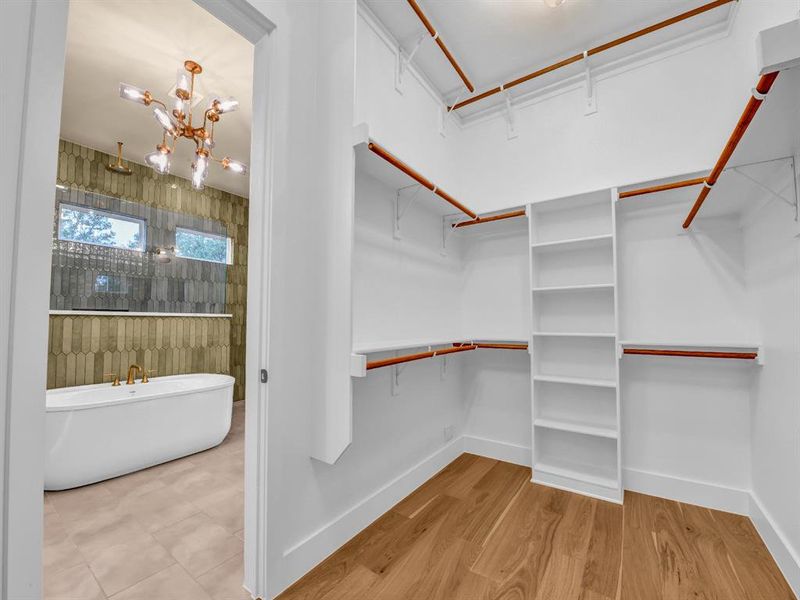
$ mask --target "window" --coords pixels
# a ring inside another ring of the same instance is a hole
[[[183,228],[176,228],[176,235],[175,254],[180,257],[226,264],[232,264],[233,254],[231,239],[226,236],[196,231]]]
[[[143,252],[145,248],[146,222],[145,220],[121,214],[80,206],[61,203],[59,211],[58,236],[59,240],[76,242]]]

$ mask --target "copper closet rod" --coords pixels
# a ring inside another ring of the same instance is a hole
[[[418,353],[400,356],[375,361],[367,362],[366,369],[368,370],[429,358],[437,356],[466,351],[476,350],[478,346],[474,345],[464,345],[455,347],[429,351]]]
[[[369,142],[368,147],[371,151],[428,189],[471,218],[471,220],[453,224],[455,228],[473,225],[516,217],[525,216],[524,209],[484,217],[480,216],[433,183],[425,177],[399,159],[375,142]]]
[[[511,218],[525,216],[525,210],[523,209],[513,211],[484,217],[477,217],[469,221],[464,221],[454,224],[453,227],[457,228],[469,226]]]
[[[586,56],[592,56],[648,34],[701,14],[737,0],[717,0],[639,30],[627,35],[590,49],[586,52]],[[518,78],[502,85],[481,93],[457,103],[449,108],[456,110],[546,74],[584,59],[584,54],[580,53]]]
[[[479,218],[476,213],[459,202],[445,191],[439,188],[419,173],[394,156],[382,147],[374,142],[370,142],[367,147],[373,152],[416,181],[443,199],[462,212],[474,219]]]
[[[685,357],[713,358],[730,359],[746,359],[751,360],[757,358],[757,353],[753,352],[724,352],[665,350],[626,348],[623,351],[624,354],[638,355],[647,355]]]
[[[630,190],[618,193],[620,199],[669,190],[703,184],[705,181],[705,177],[698,178],[674,182],[662,185]]]
[[[682,225],[684,229],[688,228],[691,224],[712,188],[719,178],[726,165],[756,114],[766,95],[770,90],[779,73],[777,71],[762,75],[739,120],[710,175],[705,180],[704,185],[693,206]]]
[[[528,350],[528,344],[508,343],[481,343],[479,342],[471,344],[455,343],[453,345],[458,347],[468,345],[473,345],[478,348],[489,349],[496,349],[519,350]]]
[[[405,355],[374,361],[368,362],[366,366],[367,370],[389,366],[455,353],[474,350],[479,348],[492,349],[523,350],[527,350],[527,344],[501,343],[454,343],[453,347]]]
[[[412,9],[416,14],[425,27],[428,32],[435,41],[470,93],[474,92],[475,88],[463,70],[447,47],[434,27],[415,0],[407,0]]]

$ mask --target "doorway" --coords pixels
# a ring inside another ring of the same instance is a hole
[[[40,217],[52,210],[52,176],[57,173],[51,147],[46,150],[44,140],[52,139],[54,146],[59,138],[58,115],[61,111],[62,68],[58,56],[64,54],[68,7],[65,3],[38,3],[31,10],[31,62],[44,68],[33,69],[28,81],[23,144],[29,140],[19,176],[20,199],[36,198],[36,202],[20,203],[16,238],[19,242],[14,265],[17,274],[11,294],[13,328],[26,333],[17,337],[11,330],[9,350],[18,360],[10,360],[8,428],[19,435],[9,435],[5,489],[4,556],[8,568],[4,574],[4,592],[7,597],[40,599],[44,595],[37,587],[41,564],[41,523],[43,508],[41,493],[43,475],[36,467],[44,447],[44,406],[17,405],[20,394],[35,398],[41,383],[34,374],[40,368],[32,364],[42,339],[47,337],[47,330],[34,323],[46,314],[50,284],[48,273],[54,222]],[[268,244],[262,240],[269,239],[269,137],[266,126],[270,104],[267,89],[272,24],[261,14],[234,4],[209,3],[208,10],[255,45],[253,95],[259,113],[253,120],[250,197],[260,199],[250,214],[250,232],[244,242],[248,259],[247,320],[248,346],[242,367],[251,410],[230,430],[241,438],[246,428],[248,455],[243,494],[249,517],[242,519],[249,524],[240,533],[244,540],[244,577],[248,589],[259,595],[264,576],[259,556],[264,547],[259,481],[264,481],[265,460],[260,449],[266,448],[263,406],[267,389],[260,384],[259,371],[267,365],[266,323]],[[220,448],[237,441],[230,436]],[[49,198],[41,195],[49,187]],[[19,298],[27,298],[24,307]]]

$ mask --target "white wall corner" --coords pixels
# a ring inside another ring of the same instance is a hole
[[[783,532],[763,505],[755,493],[750,493],[750,500],[749,515],[755,527],[796,596],[800,597],[800,553],[791,545]]]
[[[467,435],[463,435],[463,450],[464,452],[515,464],[527,467],[531,467],[532,451],[530,447],[507,443],[505,442]]]
[[[655,496],[746,516],[750,514],[750,495],[747,490],[718,485],[705,482],[634,469],[624,468],[623,473],[624,490]]]

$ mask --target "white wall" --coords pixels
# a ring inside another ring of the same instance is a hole
[[[461,131],[454,123],[445,126],[446,136],[439,135],[440,114],[443,102],[412,65],[403,80],[402,94],[395,89],[395,65],[397,53],[396,44],[370,14],[368,8],[359,2],[357,29],[358,42],[357,49],[356,123],[368,123],[371,136],[395,155],[406,157],[422,170],[422,174],[472,208],[472,198],[459,189],[460,168],[456,150]]]
[[[746,276],[765,349],[766,363],[754,381],[751,417],[752,447],[752,492],[757,508],[755,521],[795,590],[800,590],[800,402],[800,256],[797,235],[800,231],[793,208],[761,191],[759,195],[751,198],[754,208],[744,230]],[[791,198],[794,192],[791,182],[787,185],[788,170],[784,167],[784,176],[775,176],[765,183],[774,190],[784,190],[784,196]],[[783,548],[764,533],[771,529],[782,539]],[[796,564],[791,568],[792,558]]]
[[[670,196],[650,195],[620,200],[617,212],[620,327],[621,340],[693,342],[758,342],[757,329],[751,310],[744,269],[745,250],[737,216],[732,214],[700,219],[689,232],[680,226],[697,192],[697,187],[670,192]],[[679,493],[679,480],[720,488],[717,500],[695,501],[738,512],[747,512],[746,491],[750,486],[750,383],[758,369],[750,361],[742,362],[705,359],[635,356],[623,356],[621,375],[621,408],[623,428],[623,464],[626,487],[642,491],[641,479],[670,478],[674,494]],[[712,201],[718,205],[729,200],[717,194]]]
[[[441,254],[442,228],[441,216],[432,211],[431,203],[440,199],[421,198],[408,206],[414,189],[404,191],[401,202],[404,212],[401,222],[402,239],[394,239],[392,235],[395,191],[367,175],[359,174],[356,179],[355,250],[353,257],[353,343],[399,340],[440,339],[457,340],[461,335],[461,254],[457,238],[452,241],[450,251],[445,255]]]
[[[595,82],[599,112],[584,117],[585,90],[581,88],[543,98],[517,111],[518,139],[507,140],[504,120],[499,116],[465,127],[458,147],[461,178],[458,187],[474,197],[475,210],[483,211],[529,202],[699,171],[712,167],[758,78],[755,41],[758,31],[796,18],[798,9],[796,0],[768,0],[757,2],[741,2],[730,35]]]
[[[460,291],[462,329],[465,335],[477,338],[527,340],[530,333],[530,295],[528,227],[528,218],[517,218],[468,228],[462,233],[463,251],[462,283]],[[527,351],[480,349],[464,357],[463,396],[466,401],[466,417],[465,436],[479,440],[481,452],[495,448],[497,458],[529,464],[531,441],[531,396],[530,357]]]
[[[505,122],[501,114],[461,127],[451,123],[445,139],[438,134],[438,113],[442,106],[417,78],[407,75],[402,96],[394,89],[395,53],[371,24],[366,10],[359,6],[358,51],[357,122],[368,122],[380,143],[404,156],[414,157],[415,163],[428,176],[476,211],[490,211],[541,200],[710,169],[724,144],[757,78],[755,37],[760,30],[796,18],[797,0],[766,0],[759,2],[740,2],[731,32],[653,61],[652,57],[595,81],[599,112],[584,117],[585,92],[582,87],[532,99],[516,111],[518,137],[508,141]]]
[[[462,333],[475,338],[501,338],[526,340],[530,332],[530,293],[527,218],[513,219],[466,228],[452,235],[463,244],[463,271],[460,296]]]

